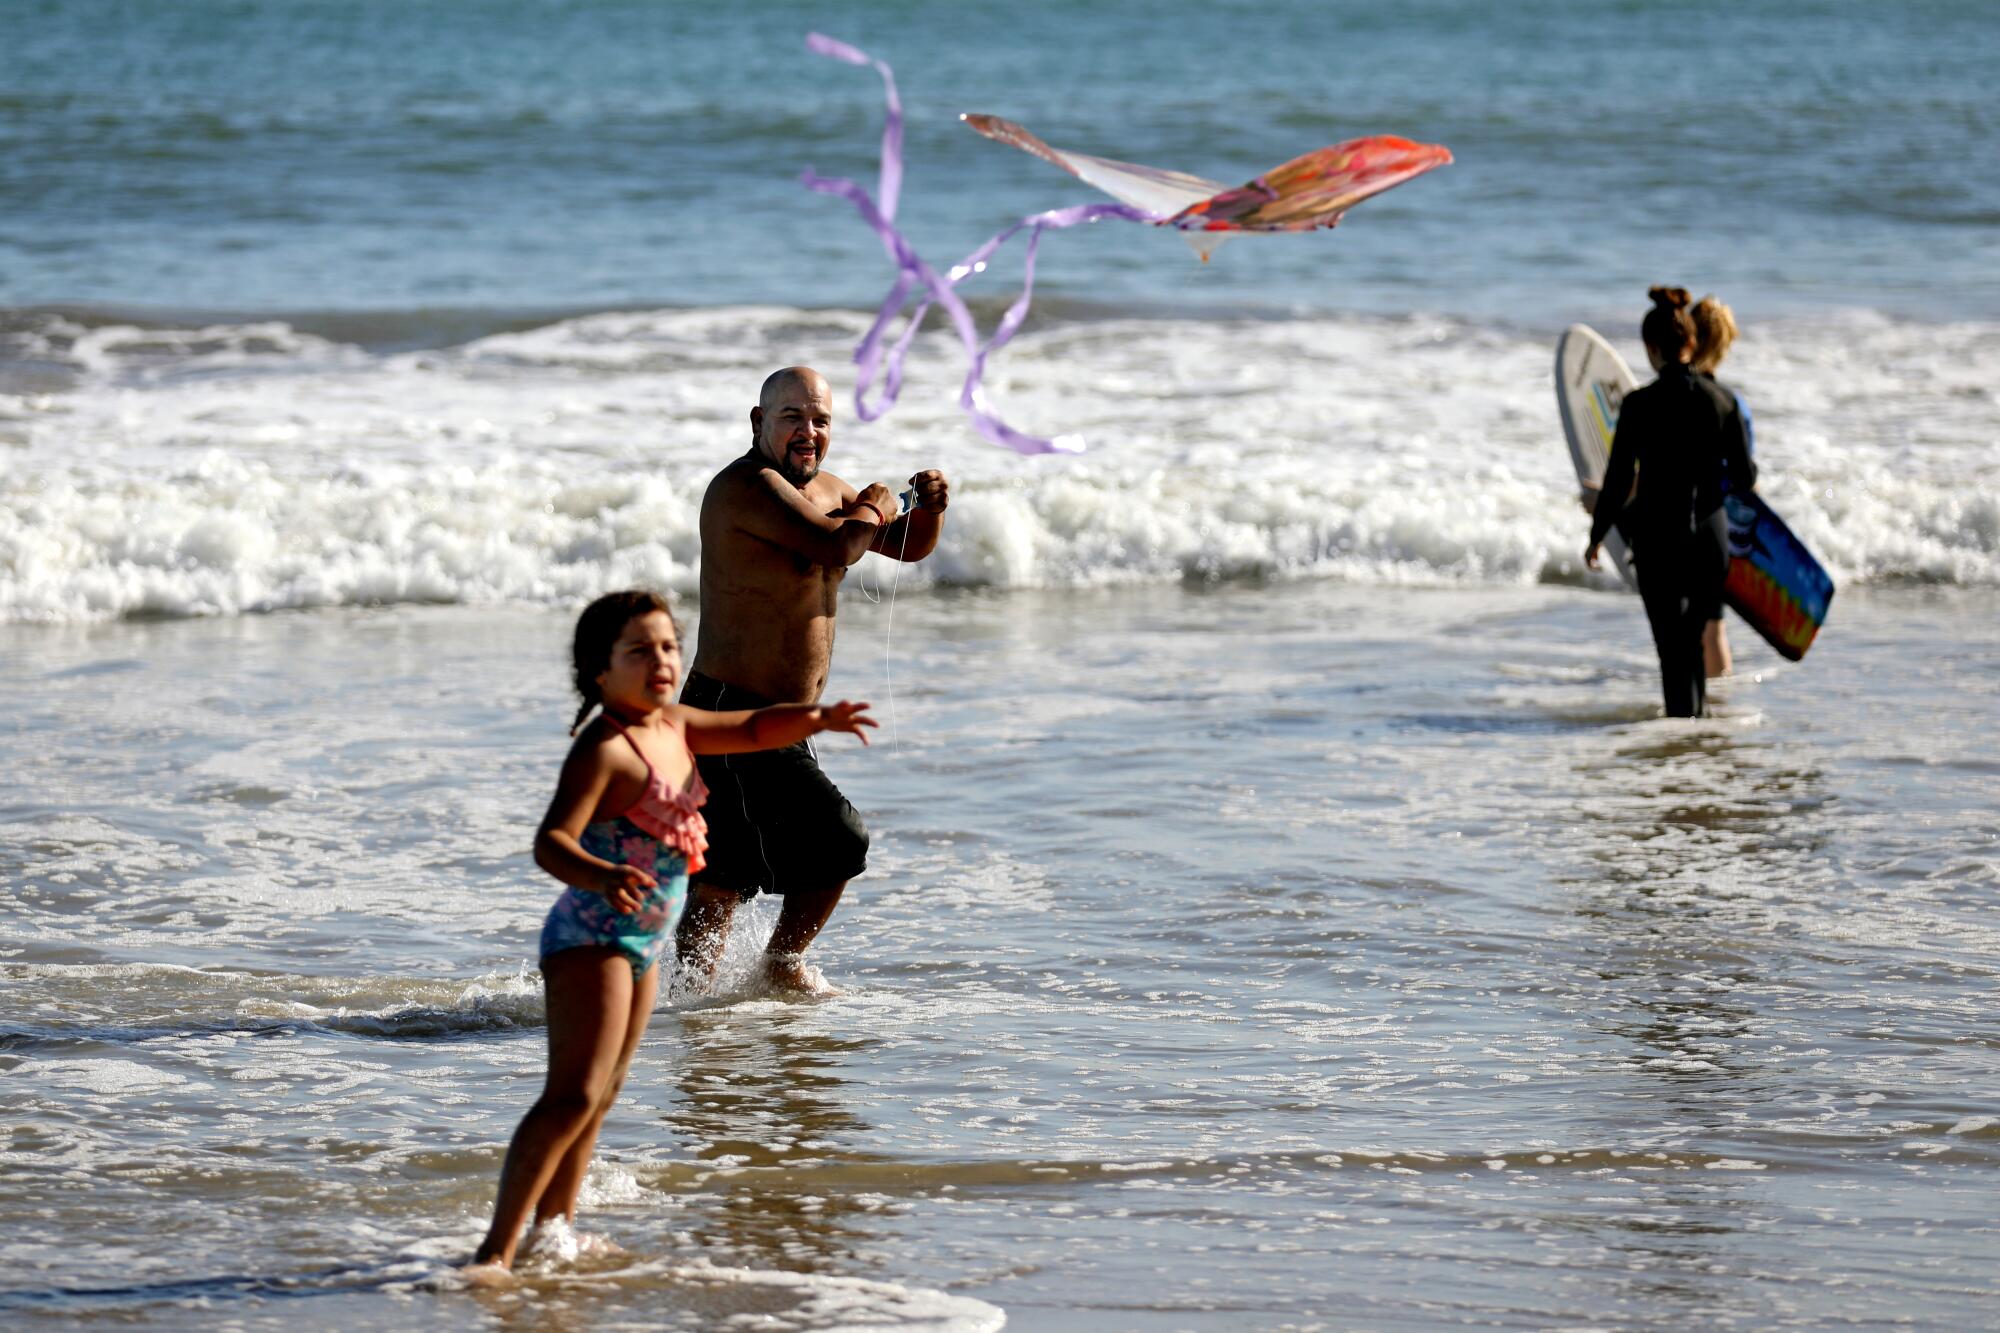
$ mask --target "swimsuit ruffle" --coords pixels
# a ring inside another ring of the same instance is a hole
[[[699,872],[706,865],[705,856],[708,845],[706,822],[698,807],[707,795],[697,775],[692,790],[662,799],[650,790],[639,803],[624,813],[625,819],[664,847],[678,852],[685,858],[689,875]]]

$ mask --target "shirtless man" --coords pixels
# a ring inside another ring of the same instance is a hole
[[[911,478],[916,508],[900,517],[898,497],[880,482],[857,490],[820,467],[829,448],[833,402],[828,381],[809,367],[787,367],[769,376],[751,413],[752,447],[715,476],[704,495],[700,521],[702,551],[699,643],[680,702],[711,710],[750,709],[776,702],[817,702],[828,678],[840,586],[848,569],[870,550],[909,562],[933,552],[949,501],[944,474],[928,469]],[[782,896],[782,907],[766,951],[767,974],[774,985],[808,991],[817,986],[802,957],[838,903],[847,882],[865,868],[869,835],[865,825],[803,743],[785,750],[699,758],[700,774],[709,791],[707,864],[692,883],[676,941],[682,964],[713,972],[737,905],[764,891]]]

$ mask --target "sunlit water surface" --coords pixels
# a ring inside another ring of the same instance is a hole
[[[656,1016],[591,1178],[580,1227],[624,1251],[530,1259],[516,1288],[466,1292],[448,1274],[481,1232],[507,1134],[538,1088],[545,1036],[530,949],[553,887],[528,860],[528,838],[564,747],[564,612],[450,607],[0,630],[0,881],[0,1310],[10,1320],[393,1328],[650,1324],[695,1329],[754,1314],[769,1328],[1130,1328],[1975,1326],[1995,1309],[2000,1171],[1994,721],[2000,688],[2000,607],[1987,589],[1845,593],[1808,661],[1785,665],[1737,627],[1740,672],[1709,721],[1659,721],[1652,656],[1636,598],[1571,588],[1412,590],[1276,583],[1015,594],[930,592],[872,604],[852,585],[834,692],[871,699],[891,726],[870,751],[837,737],[822,755],[876,827],[875,854],[815,954],[845,995],[813,1004],[774,1000],[749,981],[764,907],[737,937],[717,998],[672,997]]]

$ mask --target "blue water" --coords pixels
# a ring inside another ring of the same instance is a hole
[[[0,0],[0,718],[0,1187],[0,1321],[258,1328],[677,1327],[1101,1330],[1986,1327],[2000,1307],[2000,1024],[1995,1024],[2000,582],[1999,4],[1156,3],[699,7],[666,3]],[[879,744],[824,747],[876,841],[813,956],[846,996],[782,1004],[757,986],[769,901],[733,939],[717,995],[662,1004],[604,1140],[580,1222],[626,1255],[540,1256],[515,1291],[458,1293],[443,1275],[482,1234],[507,1136],[542,1077],[547,1024],[529,954],[553,888],[527,846],[566,746],[569,617],[590,596],[639,581],[672,589],[699,642],[700,500],[773,365],[824,366],[842,397],[834,465],[856,484],[947,468],[954,502],[938,552],[898,574],[870,556],[848,581],[831,691],[877,704]],[[1589,319],[1631,355],[1647,284],[1721,293],[1745,324],[1725,374],[1755,407],[1761,490],[1840,585],[1811,656],[1785,663],[1740,625],[1714,719],[1666,722],[1640,600],[1579,569],[1586,528],[1548,379],[1557,327]],[[801,168],[872,177],[882,106],[875,76],[804,52],[816,28],[895,63],[911,115],[904,221],[941,264],[1022,214],[1091,197],[1078,183],[958,126],[962,109],[1010,115],[1063,146],[1234,179],[1345,136],[1386,131],[1450,145],[1457,164],[1366,203],[1335,234],[1239,240],[1201,266],[1175,236],[1110,223],[1047,239],[1037,319],[993,366],[993,398],[1023,428],[1084,435],[1087,454],[1025,459],[976,439],[958,408],[962,350],[944,334],[918,340],[897,412],[855,422],[848,356],[891,272],[849,207],[799,188]]]
[[[1457,164],[1363,206],[1336,234],[1245,241],[1203,268],[1173,238],[1118,224],[1049,242],[1045,292],[1074,303],[1153,311],[1433,311],[1542,324],[1631,307],[1656,280],[1721,291],[1753,316],[1856,306],[1927,319],[1984,315],[2000,305],[2000,118],[1992,93],[2000,10],[1980,0],[1863,5],[1836,3],[1221,3],[760,5],[751,9],[642,3],[408,5],[380,0],[178,4],[13,3],[0,50],[0,307],[69,303],[181,311],[575,311],[621,305],[871,304],[889,275],[879,248],[842,204],[800,190],[798,171],[872,173],[881,97],[873,74],[807,55],[799,38],[816,27],[866,47],[898,69],[911,120],[905,222],[928,256],[947,262],[1017,215],[1091,196],[1044,164],[978,139],[955,122],[962,109],[1004,113],[1063,146],[1235,180],[1342,137],[1385,131],[1449,145]]]

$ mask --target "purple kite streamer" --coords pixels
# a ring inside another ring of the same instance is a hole
[[[1124,204],[1079,205],[1030,215],[1002,230],[942,276],[922,259],[894,224],[902,177],[903,114],[891,67],[854,47],[818,33],[809,33],[805,44],[815,53],[854,65],[874,68],[884,81],[886,110],[876,197],[851,179],[821,177],[809,168],[801,177],[808,189],[848,199],[879,238],[899,271],[872,324],[853,354],[857,369],[856,412],[864,422],[878,419],[893,407],[900,393],[904,358],[932,304],[942,307],[959,335],[970,360],[959,401],[982,438],[1025,454],[1082,452],[1084,446],[1078,436],[1036,437],[1011,427],[993,411],[982,381],[988,359],[1010,341],[1026,318],[1031,303],[1037,250],[1042,233],[1111,217],[1156,223],[1164,216]],[[1025,249],[1023,287],[990,338],[981,342],[974,318],[954,288],[965,278],[984,269],[989,258],[1024,228],[1031,232]],[[882,343],[888,327],[918,285],[926,292],[911,311],[905,329],[884,355]],[[865,397],[879,374],[882,380],[880,404],[871,406]]]

